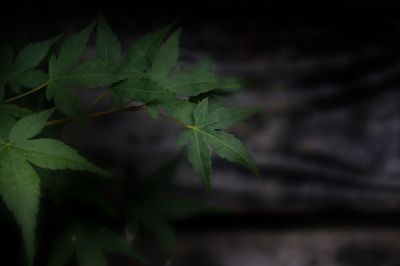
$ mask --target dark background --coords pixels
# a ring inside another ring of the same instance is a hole
[[[205,193],[186,161],[180,168],[174,190],[178,193],[196,195],[213,205],[226,208],[228,213],[208,214],[174,222],[179,242],[175,265],[208,265],[212,266],[239,265],[294,265],[299,266],[318,265],[400,265],[400,18],[395,13],[396,6],[389,2],[364,1],[363,4],[332,1],[308,5],[286,1],[253,4],[249,2],[220,2],[204,1],[194,3],[153,3],[104,5],[94,9],[82,3],[49,4],[45,7],[21,3],[21,8],[3,11],[1,30],[18,46],[63,32],[75,32],[91,21],[100,9],[119,37],[124,49],[140,36],[159,28],[178,16],[182,15],[181,63],[187,65],[207,57],[214,58],[217,73],[242,79],[247,88],[232,98],[232,103],[260,106],[265,112],[236,127],[232,131],[244,141],[253,155],[265,179],[269,195],[264,194],[260,181],[245,169],[215,158],[213,173],[213,192]],[[147,174],[163,162],[176,155],[175,140],[180,129],[164,120],[153,121],[145,113],[115,115],[94,121],[92,129],[71,123],[63,133],[68,142],[105,164],[106,169],[123,176],[128,165],[139,176]],[[96,93],[82,92],[83,97],[89,101]],[[98,108],[106,108],[106,102]]]

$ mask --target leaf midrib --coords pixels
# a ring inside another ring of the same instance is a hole
[[[230,146],[226,144],[226,143],[222,141],[218,138],[201,129],[198,128],[198,127],[194,127],[191,129],[202,133],[214,139],[225,146],[226,147],[230,150],[232,151],[239,156],[242,160],[240,160],[240,162],[243,166],[248,167],[247,164],[246,166],[247,161],[241,154],[241,153],[237,151]]]

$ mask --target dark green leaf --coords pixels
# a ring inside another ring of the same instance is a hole
[[[48,119],[54,111],[54,109],[50,109],[45,111],[27,116],[19,120],[16,124],[11,131],[9,136],[9,140],[14,142],[34,137],[42,131]]]
[[[54,58],[51,64],[52,65],[50,69],[49,74],[52,79],[61,75],[79,59],[82,55],[86,48],[87,43],[95,25],[95,20],[85,28],[80,32],[66,39],[60,48],[60,51],[57,58]]]
[[[194,125],[193,112],[196,107],[196,104],[187,101],[187,100],[176,98],[166,98],[166,99],[161,100],[160,105],[167,113],[180,122],[186,125]]]
[[[146,110],[150,116],[151,117],[154,119],[157,119],[160,115],[160,103],[157,101],[153,101],[146,104]]]
[[[214,129],[224,129],[249,116],[254,110],[232,107],[223,107],[215,109],[210,115],[208,111],[208,97],[196,105],[198,106],[192,111],[194,124],[185,124],[189,130],[183,131],[177,141],[177,148],[187,146],[187,155],[194,169],[207,189],[210,189],[211,156],[210,150],[215,152],[222,157],[230,161],[238,163],[250,169],[258,176],[260,175],[252,158],[243,144],[233,136],[227,133]]]
[[[12,128],[15,124],[17,122],[15,118],[14,118],[8,114],[7,114],[0,112],[0,138],[5,139],[9,136],[9,134]]]
[[[114,66],[119,66],[119,62],[121,53],[121,46],[117,37],[112,31],[110,27],[105,20],[103,16],[99,15],[96,38],[96,59],[106,63],[106,64]]]
[[[204,186],[207,190],[211,190],[210,176],[211,174],[211,155],[208,147],[201,134],[194,130],[189,130],[191,131],[186,131],[181,134],[177,142],[178,149],[186,144],[188,146],[187,151],[188,158],[194,169],[196,173],[199,177]]]
[[[75,92],[66,85],[61,82],[59,82],[52,80],[48,85],[47,89],[46,94],[47,99],[49,100],[53,99],[56,107],[65,114],[71,117],[78,117],[80,114],[80,106],[79,99]],[[57,69],[57,60],[55,56],[51,56],[49,63],[49,72],[51,77],[57,74],[56,67]]]
[[[39,65],[39,64],[44,58],[47,54],[50,48],[59,38],[59,36],[50,39],[42,42],[31,44],[27,46],[19,52],[16,58],[13,69],[15,69],[22,72],[27,70],[32,69]]]
[[[238,122],[243,120],[254,114],[258,113],[262,110],[258,108],[246,107],[219,107],[208,115],[206,119],[199,123],[197,123],[197,128],[207,127],[213,129],[226,129],[232,126]]]
[[[21,118],[28,115],[32,113],[32,111],[26,108],[22,108],[16,105],[10,104],[4,104],[0,105],[0,113],[2,114],[6,114],[16,118]]]
[[[153,61],[164,38],[170,29],[173,24],[170,24],[158,31],[145,36],[136,41],[127,51],[124,61],[123,66],[124,72],[129,73],[133,72],[133,73],[145,71],[151,66]]]
[[[28,88],[34,88],[39,86],[44,83],[48,80],[48,76],[40,70],[34,69],[35,70],[30,70],[19,75],[19,76],[12,80],[14,82],[23,87]]]
[[[84,158],[76,153],[78,152],[57,139],[35,139],[33,140],[20,141],[17,146],[17,144],[14,145],[24,156],[27,160],[40,167],[53,170],[62,169],[84,170],[103,175],[109,175],[108,173],[90,163]]]
[[[116,94],[125,99],[143,102],[146,103],[152,101],[171,95],[168,91],[166,91],[161,87],[157,83],[147,79],[127,79],[114,87],[113,90]]]
[[[80,116],[81,112],[79,98],[75,92],[69,87],[67,85],[59,84],[56,81],[50,82],[47,88],[46,95],[49,100],[53,98],[56,108],[61,111],[68,116],[76,118]]]
[[[38,209],[40,189],[39,184],[40,180],[36,173],[28,162],[24,160],[23,156],[16,150],[12,148],[0,138],[0,194],[8,209],[12,211],[15,216],[17,222],[21,228],[23,237],[25,244],[29,266],[33,265],[33,260],[35,251],[34,244],[34,233],[36,216]]]
[[[256,166],[251,156],[248,152],[246,148],[240,141],[230,134],[220,131],[213,130],[207,129],[195,129],[199,134],[203,136],[205,141],[210,145],[211,149],[224,158],[230,161],[234,162],[239,163],[253,171],[257,176],[261,176],[260,175]]]
[[[78,85],[89,88],[96,88],[109,85],[122,79],[123,77],[118,66],[113,66],[108,63],[98,60],[88,60],[77,67],[72,71],[64,76],[57,79],[57,82],[66,82],[71,84]]]
[[[178,43],[179,45],[180,30],[178,30],[161,46],[154,59],[150,72],[155,80],[160,80],[165,78],[172,70],[176,65],[178,60],[179,54],[179,48]]]

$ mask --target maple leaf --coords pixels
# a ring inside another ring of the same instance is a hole
[[[218,78],[212,71],[210,61],[206,60],[201,62],[192,69],[184,69],[176,74],[172,75],[170,74],[177,64],[179,56],[179,42],[180,30],[177,30],[166,42],[162,44],[155,54],[152,62],[147,72],[141,75],[136,74],[119,84],[114,88],[114,92],[121,98],[139,101],[146,103],[148,112],[155,119],[158,115],[160,107],[170,106],[176,102],[172,96],[196,96],[213,90],[230,88],[234,89],[239,87],[239,84],[230,80]]]
[[[122,77],[119,61],[120,53],[120,45],[118,40],[102,16],[100,16],[97,28],[96,51],[96,59],[90,59],[71,69],[81,56],[85,50],[87,43],[95,25],[95,21],[85,28],[79,33],[68,38],[61,47],[58,57],[52,56],[49,62],[49,74],[50,78],[47,90],[47,97],[49,100],[53,99],[57,108],[67,115],[73,117],[77,117],[81,114],[78,97],[72,90],[72,86],[82,86],[88,88],[94,88],[107,86],[122,79]]]
[[[12,212],[21,228],[23,237],[26,247],[29,264],[32,265],[34,254],[34,235],[36,215],[38,210],[40,190],[40,179],[31,164],[43,168],[55,170],[60,169],[67,169],[84,170],[93,172],[104,175],[109,174],[95,166],[79,155],[76,151],[59,140],[49,139],[31,139],[42,131],[48,118],[53,113],[54,109],[48,110],[26,116],[21,119],[12,126],[6,138],[0,137],[0,194],[6,205]]]
[[[137,73],[142,73],[148,70],[151,66],[155,58],[166,35],[175,23],[176,22],[172,22],[160,30],[156,32],[146,35],[140,38],[131,46],[127,50],[123,64],[123,72],[129,76],[133,76],[135,77]]]
[[[77,261],[80,266],[106,266],[107,264],[106,256],[105,252],[109,252],[126,256],[143,263],[147,263],[147,261],[131,248],[129,244],[120,236],[114,232],[103,228],[83,226],[78,226],[78,227],[60,236],[56,242],[49,260],[48,266],[65,266],[75,253]]]
[[[49,50],[52,46],[59,38],[59,36],[57,36],[48,40],[27,45],[26,47],[19,51],[19,52],[14,60],[13,52],[10,46],[3,42],[0,45],[0,83],[5,84],[10,83],[11,88],[18,92],[22,87],[31,88],[38,86],[47,80],[47,75],[40,70],[35,69],[48,53]]]
[[[11,129],[17,121],[16,118],[21,118],[27,115],[31,114],[31,110],[14,105],[10,104],[0,104],[0,137],[3,138],[7,138]]]
[[[251,156],[244,145],[236,138],[230,134],[222,131],[219,129],[226,129],[239,121],[246,118],[250,115],[260,110],[237,107],[221,107],[209,113],[208,102],[208,97],[197,105],[193,112],[193,124],[186,124],[187,130],[181,133],[177,141],[177,147],[180,148],[187,146],[187,152],[188,158],[193,167],[206,189],[211,190],[211,184],[210,180],[211,170],[211,153],[214,152],[223,158],[233,162],[239,163],[248,168],[258,176],[261,176]]]
[[[164,89],[157,81],[158,78],[163,78],[176,64],[179,52],[178,45],[179,31],[175,32],[165,43],[161,45],[163,38],[170,28],[171,24],[159,31],[146,36],[140,39],[129,49],[124,61],[122,72],[126,75],[127,79],[118,84],[112,88],[113,95],[117,102],[121,103],[123,99],[139,101],[147,103],[170,96],[175,94]]]

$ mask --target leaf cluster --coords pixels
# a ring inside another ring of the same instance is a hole
[[[71,121],[82,121],[115,112],[146,110],[152,118],[165,117],[183,128],[177,142],[177,148],[186,147],[186,155],[207,191],[211,189],[211,156],[216,154],[230,161],[243,165],[259,176],[255,163],[241,141],[225,131],[238,122],[259,111],[254,108],[227,106],[214,98],[219,93],[235,92],[240,86],[231,79],[220,78],[213,72],[210,61],[203,61],[191,68],[180,67],[179,52],[180,29],[173,31],[176,22],[171,23],[160,30],[141,37],[123,53],[118,39],[104,18],[101,16],[77,33],[66,37],[57,36],[44,41],[27,45],[14,55],[13,49],[4,41],[0,41],[0,196],[19,224],[25,244],[28,264],[33,266],[35,253],[35,230],[41,192],[41,169],[86,171],[105,176],[110,174],[91,163],[71,147],[59,140],[59,136],[40,137],[48,134],[48,126]],[[80,265],[106,265],[103,249],[141,259],[114,233],[97,228],[78,227],[72,239],[70,234],[60,238],[57,245],[64,247],[58,256],[52,257],[50,265],[64,265],[74,252]],[[166,246],[174,246],[175,241],[166,219],[170,214],[158,211],[168,202],[159,200],[149,192],[145,202],[153,211],[145,210],[132,206],[129,212],[132,224],[142,224]],[[99,95],[86,109],[82,107],[77,89],[98,91]],[[38,111],[24,104],[27,96],[42,92],[46,102]],[[90,113],[90,108],[107,96],[111,97],[113,106],[109,109],[98,113]],[[93,38],[96,52],[93,58],[83,58],[88,45]],[[178,201],[170,203],[169,210],[185,203]],[[50,120],[51,116],[59,119]]]

